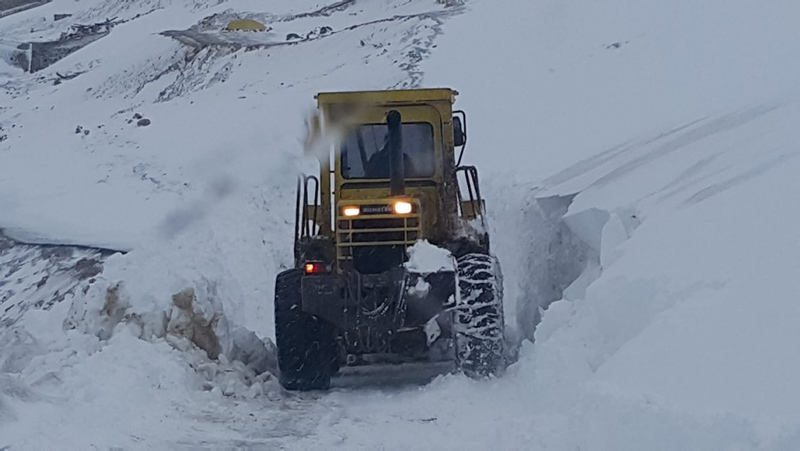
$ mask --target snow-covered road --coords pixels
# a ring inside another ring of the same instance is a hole
[[[0,230],[29,242],[97,246],[131,252],[110,256],[83,249],[51,253],[45,248],[0,245],[0,449],[550,449],[559,450],[686,449],[787,450],[800,448],[799,281],[798,201],[800,77],[800,5],[795,0],[666,3],[654,0],[492,2],[475,0],[450,8],[431,0],[330,1],[178,0],[118,1],[58,0],[0,20],[0,43],[55,39],[70,26],[116,17],[123,22],[107,36],[36,74],[26,74],[0,61]],[[340,378],[327,393],[285,393],[267,373],[256,377],[253,367],[268,367],[269,342],[273,332],[271,300],[274,276],[290,262],[295,173],[315,169],[301,154],[304,121],[318,91],[447,85],[461,91],[457,105],[469,113],[468,162],[478,166],[491,217],[493,246],[503,265],[510,324],[524,341],[519,359],[500,380],[474,381],[440,368],[387,368]],[[160,34],[169,30],[236,40],[211,30],[234,16],[255,17],[274,28],[263,40],[284,45],[197,47]],[[181,334],[189,324],[196,331],[213,330],[221,356],[213,360]],[[83,258],[102,260],[103,271],[71,284],[69,275]],[[192,288],[194,311],[180,311],[172,295]],[[55,23],[54,13],[74,14]],[[152,123],[138,127],[138,114]]]

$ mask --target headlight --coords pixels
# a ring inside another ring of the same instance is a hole
[[[394,209],[395,213],[400,214],[407,214],[411,213],[412,209],[412,204],[408,202],[403,201],[399,201],[394,204]]]
[[[344,216],[350,217],[357,216],[360,214],[360,208],[357,206],[349,206],[342,209]]]

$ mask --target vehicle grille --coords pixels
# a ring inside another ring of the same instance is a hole
[[[406,247],[412,245],[419,239],[421,232],[419,209],[415,208],[411,214],[401,216],[394,214],[364,215],[353,218],[337,216],[337,255],[340,260],[351,260],[358,255],[358,248],[398,248],[404,251]]]

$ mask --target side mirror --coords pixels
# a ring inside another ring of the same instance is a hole
[[[454,116],[453,119],[454,141],[454,147],[460,147],[466,145],[466,134],[462,120],[460,116]]]

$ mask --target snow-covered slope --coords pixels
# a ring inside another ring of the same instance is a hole
[[[652,0],[494,2],[471,0],[463,11],[428,0],[331,1],[229,1],[55,2],[0,20],[0,42],[56,38],[69,24],[122,19],[109,35],[33,76],[2,67],[0,118],[0,229],[26,241],[91,245],[132,252],[106,258],[102,275],[45,312],[29,308],[0,332],[0,448],[206,448],[486,449],[795,449],[800,447],[798,346],[800,242],[795,235],[800,107],[800,28],[800,4],[792,0],[663,2]],[[264,340],[272,335],[271,297],[273,276],[289,262],[294,173],[310,167],[300,154],[304,118],[317,91],[448,85],[461,91],[458,105],[469,113],[468,161],[478,165],[493,221],[493,244],[505,270],[507,310],[526,341],[519,360],[503,379],[480,382],[445,375],[426,385],[345,387],[326,394],[288,395],[225,353],[246,361],[253,330]],[[191,29],[192,34],[237,13],[271,22],[275,31],[260,48],[217,47],[198,50],[158,33]],[[213,361],[174,332],[189,315],[213,325],[224,357]],[[183,315],[172,296],[188,287],[194,290],[196,309]],[[285,32],[314,38],[285,45]],[[52,22],[52,13],[74,12],[67,22]],[[55,85],[57,74],[81,74]],[[137,112],[153,122],[137,127]]]

